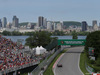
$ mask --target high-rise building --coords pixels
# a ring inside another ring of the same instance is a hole
[[[96,31],[98,30],[97,20],[93,20],[93,24],[92,22],[93,26],[93,30]]]
[[[19,19],[15,16],[13,16],[13,21],[12,26],[19,28],[17,27],[19,27]]]
[[[43,27],[44,25],[44,17],[40,16],[38,18],[38,27]]]
[[[62,29],[62,24],[61,23],[57,23],[57,30],[61,31]]]
[[[43,26],[46,30],[47,26],[47,20],[48,19],[44,18]]]
[[[12,24],[13,23],[8,22],[6,28],[10,28],[11,30]]]
[[[98,30],[98,27],[96,23],[93,27],[93,30],[96,31]]]
[[[7,22],[7,21],[6,17],[3,17],[2,22],[2,27],[5,28],[6,28]]]
[[[53,30],[55,31],[57,28],[57,23],[53,22]]]
[[[82,31],[87,31],[87,28],[88,26],[86,21],[82,21],[81,25],[82,23]]]
[[[27,28],[30,29],[32,24],[32,23],[29,22],[27,25]]]
[[[99,24],[99,29],[100,27],[100,22]]]
[[[93,31],[97,31],[98,29],[97,20],[93,20],[92,24],[93,28]]]
[[[2,23],[0,18],[0,30],[2,27]]]
[[[49,21],[47,23],[47,30],[51,31],[52,29],[52,23],[53,22]]]
[[[92,22],[92,26],[97,25],[97,20],[93,20]]]

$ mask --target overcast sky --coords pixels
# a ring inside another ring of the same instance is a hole
[[[37,22],[38,20],[38,16],[44,16],[44,17],[48,19],[46,20],[62,21],[77,21],[81,22],[83,21],[87,21],[88,24],[91,25],[93,20],[97,20],[99,24],[100,20],[100,0],[0,0],[0,19],[3,19],[1,18],[6,17],[8,21],[12,22],[12,19],[15,14],[19,19],[19,22]]]

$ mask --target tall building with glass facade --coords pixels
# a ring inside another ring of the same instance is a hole
[[[62,24],[61,23],[57,23],[57,30],[62,31]]]
[[[82,21],[81,25],[82,23],[82,31],[87,31],[87,28],[88,26],[86,21]]]
[[[47,23],[47,30],[52,31],[52,23],[53,22],[49,21]]]
[[[93,26],[93,30],[96,31],[98,30],[97,20],[93,20],[92,22]]]
[[[19,19],[15,16],[13,16],[13,20],[12,25],[13,26],[18,28],[19,26]]]
[[[2,27],[5,28],[6,28],[7,22],[7,21],[6,17],[3,17],[2,22]]]
[[[2,23],[0,18],[0,30],[2,27]]]
[[[38,27],[43,28],[41,29],[46,29],[47,27],[47,19],[42,16],[39,16],[38,19]]]
[[[93,20],[92,22],[92,26],[97,25],[97,20]]]
[[[44,17],[43,16],[39,16],[38,19],[38,26],[41,27],[44,25]]]
[[[43,27],[46,28],[47,28],[47,19],[45,17],[44,20]]]

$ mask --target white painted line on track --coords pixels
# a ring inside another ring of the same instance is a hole
[[[55,71],[56,68],[58,63],[64,55],[66,53],[64,53],[58,58],[59,60],[54,63],[56,63],[54,68],[53,69],[54,75],[57,75]],[[80,52],[78,59],[78,68],[80,72],[84,75],[79,66],[80,62],[80,54],[81,54]]]
[[[78,63],[78,67],[80,72],[84,75],[79,66],[80,64],[80,57],[81,53],[79,54]]]
[[[57,60],[53,66],[53,69],[54,75],[56,75],[55,71],[57,64],[64,55],[66,53],[63,53]]]

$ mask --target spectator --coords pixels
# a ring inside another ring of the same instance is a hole
[[[22,66],[25,64],[32,63],[30,62],[35,62],[36,58],[35,60],[32,56],[26,56],[22,55],[25,54],[21,52],[24,52],[19,50],[19,49],[23,49],[23,46],[21,45],[17,45],[17,43],[12,41],[10,40],[12,39],[6,39],[4,36],[3,38],[0,34],[0,70],[10,69],[10,68]]]

